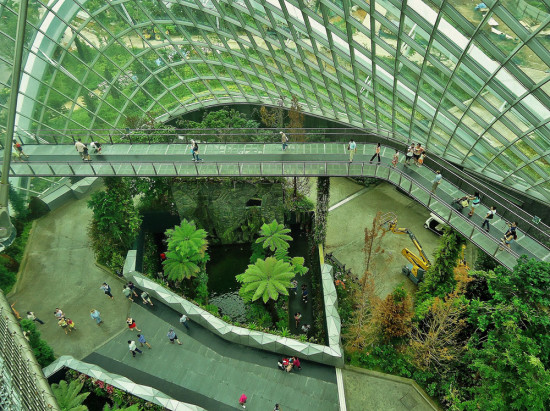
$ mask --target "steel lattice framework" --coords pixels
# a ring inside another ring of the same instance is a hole
[[[287,102],[295,94],[305,112],[360,127],[391,133],[394,138],[423,143],[431,153],[506,184],[520,186],[535,197],[550,199],[550,62],[550,0],[542,0],[531,5],[529,0],[486,0],[477,7],[467,0],[388,0],[367,2],[360,0],[111,0],[52,0],[45,4],[39,0],[30,4],[26,43],[26,56],[18,104],[17,126],[19,135],[73,129],[123,129],[126,117],[152,114],[164,120],[188,111],[214,105],[242,103],[278,104],[282,96]],[[18,4],[15,0],[0,0],[0,101],[4,126]]]

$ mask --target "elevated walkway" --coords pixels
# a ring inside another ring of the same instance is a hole
[[[345,143],[293,143],[283,152],[279,143],[200,144],[202,162],[192,162],[190,144],[123,144],[103,145],[102,155],[92,155],[92,162],[83,162],[72,144],[53,144],[25,145],[24,150],[31,157],[26,161],[12,161],[10,168],[10,176],[165,176],[198,177],[220,176],[237,177],[280,176],[286,177],[303,176],[345,176],[378,178],[389,182],[418,201],[502,264],[511,269],[520,255],[550,262],[550,250],[534,238],[550,241],[547,226],[536,227],[525,216],[514,211],[514,205],[493,199],[480,188],[483,204],[477,208],[475,216],[471,219],[451,206],[453,200],[467,194],[445,178],[454,171],[442,169],[443,179],[434,196],[430,195],[431,183],[435,172],[428,167],[404,166],[402,153],[400,163],[395,167],[390,166],[394,148],[382,147],[382,163],[368,162],[374,150],[374,144],[360,144],[353,163],[349,163]],[[500,250],[500,240],[508,227],[505,220],[498,218],[506,214],[507,221],[519,221],[518,240],[508,249]],[[490,234],[479,228],[490,205],[497,206],[497,217],[491,221]]]

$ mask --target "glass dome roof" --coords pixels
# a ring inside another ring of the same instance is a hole
[[[546,201],[550,200],[550,0],[487,0],[478,4],[463,0],[390,0],[370,2],[359,0],[205,0],[187,1],[165,0],[53,0],[48,3],[31,0],[28,14],[22,77],[18,100],[16,128],[19,135],[76,129],[124,129],[127,117],[151,115],[165,120],[191,110],[222,104],[243,103],[276,105],[281,97],[297,96],[305,112],[346,123],[357,127],[391,132],[396,139],[423,143],[429,152]],[[19,1],[0,0],[0,126],[5,127]]]

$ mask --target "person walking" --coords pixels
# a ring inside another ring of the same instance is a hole
[[[409,166],[414,154],[414,148],[415,146],[413,142],[410,146],[408,146],[406,154],[405,161],[404,165]]]
[[[246,407],[247,396],[243,393],[240,397],[239,400],[239,404],[244,410]]]
[[[291,361],[293,365],[294,368],[299,370],[303,369],[301,367],[301,363],[298,357],[294,356],[291,359]]]
[[[65,319],[69,332],[71,332],[76,329],[74,321],[69,318],[67,318]]]
[[[140,354],[144,353],[139,349],[137,347],[135,341],[131,340],[128,340],[128,344],[129,350],[132,354],[133,357],[136,357],[136,352],[140,353]]]
[[[146,291],[143,291],[141,294],[141,296],[142,300],[145,305],[150,304],[152,307],[153,305],[153,304],[149,295]]]
[[[199,147],[197,142],[195,140],[193,148],[193,150],[194,161],[200,162],[198,161],[203,161],[199,156]]]
[[[516,222],[511,222],[513,223],[508,223],[508,227],[509,227],[505,234],[505,237],[509,235],[511,233],[515,233],[517,229],[518,225],[518,223]]]
[[[68,332],[68,325],[65,319],[66,318],[61,318],[60,320],[59,318],[58,324],[64,331],[67,336]]]
[[[94,154],[100,154],[102,149],[101,145],[100,143],[96,141],[92,141],[90,144],[90,146],[93,150],[94,148]]]
[[[288,146],[288,144],[287,144],[289,140],[285,133],[282,131],[280,131],[282,146],[282,150],[285,151]]]
[[[486,227],[485,229],[487,233],[488,232],[490,231],[490,227],[489,222],[493,219],[495,214],[496,214],[496,208],[493,206],[491,206],[491,207],[488,211],[487,215],[486,215],[484,220],[482,224],[482,228]]]
[[[377,163],[380,163],[381,161],[380,153],[381,149],[381,143],[377,143],[376,150],[375,148],[375,152],[373,155],[370,160],[371,163],[376,156],[377,158]]]
[[[476,191],[473,196],[472,195],[469,199],[471,200],[471,208],[469,213],[468,216],[470,218],[475,214],[475,210],[480,204],[481,203],[480,196],[479,192]]]
[[[59,319],[64,318],[64,314],[61,309],[57,308],[56,308],[54,312],[54,316],[59,320]]]
[[[136,330],[140,332],[142,331],[141,329],[137,328],[137,324],[133,318],[129,317],[128,317],[126,321],[127,324],[129,329],[132,330]]]
[[[290,291],[292,291],[295,296],[297,293],[298,282],[295,278],[291,283]]]
[[[413,156],[415,164],[418,165],[418,161],[420,157],[424,150],[421,146],[420,142],[419,144],[418,142],[417,144],[413,151]]]
[[[128,289],[129,287],[135,297],[138,297],[138,295],[136,291],[134,283],[130,281],[127,285],[128,285]]]
[[[296,312],[294,315],[295,322],[296,324],[296,328],[300,327],[299,326],[300,321],[302,317],[301,313],[300,312]]]
[[[420,156],[418,160],[417,165],[418,167],[422,167],[425,157],[425,153],[423,151]]]
[[[140,342],[140,346],[143,347],[145,345],[150,349],[152,348],[150,344],[146,341],[145,337],[141,334],[137,334],[138,340]]]
[[[302,287],[302,299],[303,303],[307,304],[308,300],[308,295],[309,293],[306,286],[304,284]]]
[[[399,151],[396,149],[392,159],[392,161],[391,163],[394,168],[396,167],[399,161]]]
[[[276,403],[273,411],[281,411],[281,409],[278,403]]]
[[[349,150],[349,162],[352,163],[355,153],[356,155],[357,150],[357,146],[356,142],[352,139],[350,139],[347,149]]]
[[[182,314],[182,315],[179,320],[179,321],[182,325],[186,327],[187,330],[191,330],[190,329],[188,325],[188,317],[184,314]]]
[[[508,249],[509,250],[511,250],[511,245],[510,245],[513,241],[517,240],[517,235],[516,231],[511,231],[506,233],[504,238],[501,239],[501,240]],[[498,248],[501,250],[503,250],[502,246]]]
[[[196,140],[192,139],[190,141],[190,146],[191,146],[190,150],[192,155],[192,161],[196,161],[195,151],[194,150],[195,145],[195,141]]]
[[[13,146],[16,155],[20,160],[22,156],[25,156],[27,160],[30,157],[25,153],[24,152],[22,146],[16,139],[13,139]]]
[[[182,345],[182,343],[181,343],[173,329],[170,329],[168,333],[167,332],[167,336],[172,344],[174,344],[175,340],[178,344],[178,345]]]
[[[29,311],[27,313],[27,319],[37,322],[41,324],[44,324],[44,322],[38,318],[37,318],[33,312]]]
[[[114,298],[112,294],[111,295],[111,290],[110,286],[106,283],[104,282],[100,288],[102,290],[103,290],[105,295],[109,296],[112,301]]]
[[[86,147],[87,146],[83,143],[82,142],[80,138],[75,142],[75,148],[80,155],[83,160],[85,159],[84,154],[84,150]]]
[[[132,291],[129,287],[128,284],[125,284],[123,289],[122,292],[125,296],[127,298],[132,302],[134,301],[132,297]]]
[[[440,184],[442,179],[442,177],[441,173],[438,169],[434,178],[432,181],[431,195],[432,193],[433,195]]]
[[[93,308],[90,312],[90,315],[93,320],[95,320],[97,325],[100,326],[101,323],[103,322],[100,316],[100,312],[98,310],[94,309]]]

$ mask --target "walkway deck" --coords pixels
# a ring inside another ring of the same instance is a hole
[[[550,250],[523,232],[520,225],[518,241],[512,245],[511,250],[499,250],[499,242],[507,228],[506,222],[498,218],[499,211],[507,205],[497,203],[497,218],[491,222],[491,232],[487,233],[479,228],[490,204],[481,205],[472,219],[457,211],[451,205],[452,200],[466,194],[444,179],[434,195],[430,195],[431,181],[435,173],[427,167],[404,166],[402,162],[394,169],[390,163],[394,150],[383,146],[381,164],[368,162],[374,150],[374,144],[361,144],[352,164],[348,162],[348,152],[344,143],[293,143],[283,152],[280,144],[244,143],[239,144],[201,144],[201,157],[205,162],[193,162],[190,153],[191,146],[186,144],[124,144],[104,145],[102,155],[92,155],[93,162],[86,163],[81,160],[72,145],[43,144],[39,145],[25,145],[25,151],[31,158],[27,161],[12,161],[11,176],[185,176],[189,177],[226,176],[350,176],[376,177],[388,181],[414,198],[502,264],[511,269],[520,255],[550,262]],[[513,218],[513,214],[507,212],[508,219]]]
[[[155,300],[155,306],[146,308],[140,303],[134,303],[130,309],[130,313],[153,348],[139,347],[144,352],[133,358],[127,347],[127,340],[137,340],[137,332],[126,329],[82,360],[96,364],[108,371],[123,375],[137,383],[153,387],[180,401],[195,404],[209,410],[235,410],[238,406],[238,399],[243,392],[248,396],[248,409],[271,410],[277,402],[283,410],[338,410],[338,396],[335,371],[333,367],[307,362],[302,364],[302,371],[286,373],[276,368],[279,355],[229,343],[191,322],[189,332],[178,322],[179,314]],[[183,345],[171,344],[166,336],[170,327],[175,330]]]

